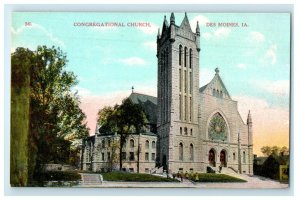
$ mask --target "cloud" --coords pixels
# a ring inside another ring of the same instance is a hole
[[[148,42],[144,42],[143,44],[146,48],[150,48],[151,50],[155,50],[156,51],[157,50],[157,46],[156,42],[150,41]]]
[[[274,45],[274,44],[270,46],[266,52],[262,59],[262,62],[267,63],[269,63],[273,65],[276,63],[277,59],[277,45]]]
[[[120,60],[123,64],[127,65],[132,66],[140,65],[138,66],[144,65],[146,64],[145,60],[139,57],[132,57],[128,58],[122,59]]]
[[[150,23],[150,27],[137,27],[137,29],[148,35],[150,35],[157,34],[158,32],[158,30],[159,26],[153,23]]]
[[[288,80],[279,80],[275,81],[257,81],[256,84],[257,86],[267,92],[277,96],[284,96],[288,97],[289,95],[290,85],[290,81]]]
[[[208,32],[206,32],[202,34],[202,37],[207,40],[210,40],[212,38],[212,34]]]
[[[33,22],[31,26],[26,26],[24,25],[19,28],[15,29],[12,27],[11,26],[11,31],[15,36],[19,36],[20,35],[25,31],[29,30],[31,31],[33,31],[29,29],[35,29],[40,31],[51,41],[55,44],[56,44],[62,48],[65,48],[65,46],[64,42],[60,40],[60,39],[54,36],[52,32],[49,31],[44,27],[38,24],[34,23]]]
[[[214,31],[214,34],[217,38],[228,37],[231,31],[231,29],[222,27],[220,28],[218,28],[218,29]]]
[[[241,64],[237,64],[237,68],[242,69],[246,69],[247,67],[247,65],[243,63],[239,63]]]
[[[263,43],[265,40],[265,36],[261,33],[256,31],[252,31],[251,33],[250,31],[250,40],[257,43]]]
[[[250,96],[233,96],[232,98],[238,101],[238,109],[241,116],[246,123],[248,112],[250,109],[253,123],[253,132],[254,152],[261,155],[260,150],[261,146],[269,145],[288,146],[289,142],[289,108],[287,107],[284,108],[280,107],[271,107],[267,101],[261,98]]]
[[[210,82],[213,78],[215,74],[215,71],[204,67],[201,67],[200,72],[200,81],[199,79],[200,83],[199,82],[201,88],[203,86]]]
[[[202,15],[199,15],[195,17],[190,21],[190,25],[193,31],[196,32],[196,28],[197,22],[197,20],[200,26],[205,26],[206,24],[207,23],[211,21],[206,17]]]

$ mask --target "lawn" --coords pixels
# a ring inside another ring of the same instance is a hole
[[[105,173],[101,173],[103,177],[104,180],[109,181],[120,181],[137,182],[178,182],[178,180],[169,178],[166,178],[149,174],[127,173],[129,172],[109,172]]]
[[[245,180],[241,179],[224,174],[205,173],[197,173],[195,174],[194,174],[189,177],[192,181],[197,182],[225,182],[223,183],[232,182],[248,182]]]

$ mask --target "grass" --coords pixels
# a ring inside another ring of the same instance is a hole
[[[174,179],[161,177],[149,174],[128,173],[126,173],[128,172],[109,172],[105,173],[101,173],[103,177],[104,180],[109,181],[119,181],[136,182],[178,182],[178,180]]]
[[[234,182],[246,182],[248,181],[238,178],[234,177],[224,174],[205,173],[204,173],[197,173],[190,176],[190,179],[195,182],[219,182],[223,183]]]

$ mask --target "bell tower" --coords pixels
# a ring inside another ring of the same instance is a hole
[[[176,172],[181,169],[196,168],[195,162],[200,160],[194,152],[198,149],[199,133],[198,111],[199,91],[199,63],[200,41],[200,29],[197,21],[196,34],[192,30],[186,13],[180,26],[175,24],[175,14],[171,13],[169,24],[165,15],[162,28],[161,34],[158,30],[157,41],[158,79],[157,91],[158,101],[158,135],[159,141],[158,152],[159,162],[169,173]]]

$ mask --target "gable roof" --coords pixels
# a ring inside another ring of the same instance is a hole
[[[213,90],[222,92],[223,98],[226,98],[232,100],[228,91],[225,86],[225,85],[222,80],[219,74],[219,69],[217,68],[216,67],[215,72],[216,72],[214,77],[213,78],[210,82],[199,89],[200,93],[204,93],[208,94],[213,95]]]
[[[133,92],[129,97],[129,98],[133,103],[138,104],[144,109],[145,114],[146,114],[150,124],[156,124],[157,122],[157,98],[149,95],[141,94]]]

